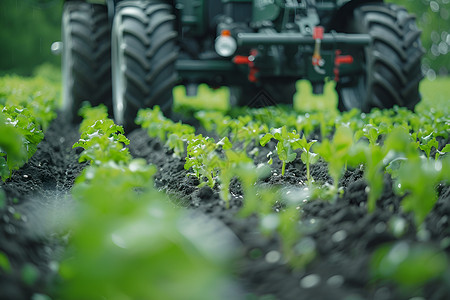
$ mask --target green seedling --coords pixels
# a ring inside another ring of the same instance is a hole
[[[4,107],[0,104],[0,176],[3,181],[11,177],[13,171],[18,169],[24,165],[32,156],[37,151],[37,146],[42,140],[44,135],[36,121],[30,110],[26,108],[16,106]]]
[[[308,143],[306,139],[304,135],[298,142],[300,144],[301,148],[303,151],[301,155],[301,159],[304,164],[306,165],[307,171],[307,180],[309,185],[311,185],[313,181],[313,179],[311,175],[310,174],[310,165],[314,164],[318,161],[319,157],[317,154],[312,152],[311,147],[318,141],[314,140],[313,140],[309,142]]]
[[[80,147],[84,148],[84,150],[80,156],[79,160],[80,162],[87,161],[99,165],[106,162],[111,161],[118,163],[127,163],[132,159],[128,149],[122,146],[129,144],[129,140],[124,135],[123,127],[115,124],[111,119],[96,120],[95,123],[89,127],[82,133],[79,141],[73,145],[73,148]]]
[[[147,132],[150,137],[155,137],[159,138],[162,142],[166,142],[167,132],[166,128],[169,126],[174,123],[173,122],[164,117],[163,113],[161,111],[159,106],[155,106],[151,110],[150,108],[146,109],[141,109],[139,110],[135,121],[137,125],[141,125],[142,128],[147,129]]]
[[[237,128],[236,139],[239,141],[243,142],[243,150],[247,150],[247,149],[249,145],[252,141],[259,140],[260,136],[265,133],[269,130],[267,126],[268,125],[257,123],[259,122],[251,122],[244,126]]]
[[[448,267],[448,260],[446,254],[440,250],[428,245],[416,244],[411,244],[403,241],[392,244],[383,245],[376,250],[372,257],[370,266],[373,280],[392,281],[402,286],[405,290],[412,293],[417,292],[417,288],[423,287],[428,282],[439,279],[444,280],[443,276]]]
[[[253,160],[249,158],[245,152],[241,151],[235,151],[230,148],[223,148],[225,152],[225,159],[218,159],[212,162],[217,169],[219,170],[218,174],[218,178],[220,182],[220,196],[226,203],[227,208],[229,208],[230,193],[229,190],[230,183],[233,177],[239,176],[239,171],[244,168],[243,165],[253,164]]]
[[[315,144],[314,147],[315,152],[317,153],[328,163],[329,173],[333,180],[333,189],[336,194],[338,191],[338,184],[341,177],[343,173],[346,168],[348,158],[349,158],[348,154],[350,149],[353,144],[353,132],[348,126],[342,126],[337,128],[332,141],[330,142],[327,138],[320,143]]]
[[[380,134],[379,128],[371,124],[367,124],[365,125],[364,125],[363,129],[357,131],[355,135],[355,140],[359,140],[362,136],[366,137],[371,145],[377,145],[378,138]]]
[[[376,207],[376,202],[381,196],[383,192],[384,182],[384,174],[385,166],[391,161],[392,161],[398,158],[394,155],[395,153],[388,148],[389,142],[382,147],[372,143],[367,144],[367,142],[359,141],[350,148],[348,162],[354,167],[360,166],[362,163],[364,166],[364,177],[367,183],[368,187],[367,191],[368,195],[367,207],[369,212],[373,212]]]
[[[187,142],[187,154],[186,161],[184,167],[187,170],[193,169],[194,173],[189,173],[186,175],[193,175],[199,179],[201,183],[200,183],[199,187],[206,185],[213,188],[215,184],[215,165],[207,162],[220,160],[216,152],[217,146],[213,138],[204,137],[200,134],[191,138]],[[203,181],[204,177],[207,181]]]
[[[260,145],[265,146],[272,138],[278,140],[276,147],[276,152],[279,158],[282,162],[282,168],[281,175],[284,176],[285,172],[286,163],[292,162],[296,158],[297,154],[294,150],[300,148],[299,139],[299,134],[296,133],[296,131],[290,132],[287,131],[286,126],[280,127],[282,128],[271,129],[271,132],[264,135],[260,140]]]
[[[437,150],[438,150],[439,144],[435,137],[432,137],[432,134],[429,135],[420,139],[422,141],[417,141],[417,144],[420,149],[420,150],[424,151],[428,160],[430,159],[430,153],[433,147]]]
[[[232,246],[234,241],[221,234],[221,228],[210,227],[210,222],[205,226],[199,215],[194,218],[185,211],[173,205],[165,194],[157,192],[150,183],[155,168],[146,164],[145,160],[138,160],[126,165],[118,166],[112,162],[98,166],[89,166],[77,180],[72,190],[76,211],[66,224],[70,231],[68,250],[60,263],[59,273],[63,281],[58,287],[58,294],[65,299],[85,299],[116,298],[118,294],[130,299],[213,299],[219,290],[229,283],[227,279]],[[157,279],[162,276],[173,279],[170,290],[164,285],[148,285],[149,278]],[[207,244],[213,237],[218,237],[213,245]],[[95,280],[102,277],[101,283]],[[215,291],[208,292],[209,287]],[[207,232],[215,232],[213,236]]]
[[[450,152],[450,144],[447,144],[443,149],[439,151],[439,149],[437,152],[435,156],[435,160],[439,160],[438,159],[441,155],[445,155],[446,153]]]
[[[405,195],[401,203],[402,207],[405,212],[414,212],[415,221],[418,226],[422,224],[428,214],[433,208],[437,200],[437,196],[436,187],[441,181],[450,182],[450,175],[447,174],[450,167],[450,158],[446,157],[444,160],[432,161],[418,158],[405,160],[401,165],[398,171],[396,181],[396,190],[398,194]]]

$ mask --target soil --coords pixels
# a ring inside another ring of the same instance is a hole
[[[230,209],[226,209],[224,202],[220,200],[217,187],[213,189],[206,187],[198,188],[199,180],[187,176],[183,159],[176,158],[159,140],[150,138],[144,130],[138,129],[127,135],[131,142],[129,148],[133,156],[144,158],[159,168],[155,178],[155,185],[180,200],[178,204],[194,210],[198,210],[222,222],[231,229],[241,242],[243,253],[236,264],[237,281],[244,291],[246,299],[337,299],[355,300],[372,299],[380,300],[415,299],[450,299],[450,285],[432,281],[424,288],[406,292],[391,284],[371,281],[369,267],[371,256],[377,248],[385,243],[403,241],[409,244],[427,244],[444,247],[446,254],[450,252],[449,240],[450,186],[438,186],[439,199],[433,210],[426,219],[424,228],[417,233],[411,216],[402,213],[399,208],[400,198],[393,193],[391,179],[386,175],[384,192],[374,213],[367,214],[367,186],[360,169],[348,170],[340,183],[344,191],[343,195],[333,203],[317,200],[306,202],[299,211],[304,229],[303,241],[316,250],[316,258],[301,271],[294,271],[281,259],[275,255],[280,249],[280,242],[277,236],[263,236],[258,230],[258,219],[254,216],[244,219],[236,215],[242,205],[242,193],[238,180],[233,180],[231,187],[232,197]],[[11,272],[0,272],[0,299],[30,299],[36,294],[51,294],[51,287],[58,279],[56,274],[57,266],[67,240],[64,230],[57,230],[58,223],[71,208],[70,190],[75,179],[86,165],[78,163],[79,150],[73,150],[72,146],[79,136],[77,126],[72,126],[59,117],[53,122],[35,154],[26,165],[14,173],[11,179],[0,185],[6,195],[6,204],[0,210],[0,253],[6,254],[11,264]],[[299,159],[287,165],[285,177],[278,174],[282,163],[275,158],[271,176],[263,180],[260,185],[277,185],[286,188],[301,188],[306,180],[305,167]],[[312,165],[311,174],[317,182],[331,182],[324,162]],[[395,236],[386,224],[394,217],[401,218],[406,224],[404,233],[400,236]],[[266,162],[267,147],[261,149],[254,162]]]

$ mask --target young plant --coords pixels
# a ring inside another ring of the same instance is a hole
[[[218,168],[218,178],[220,182],[220,193],[221,199],[226,202],[226,207],[229,208],[230,194],[229,189],[232,178],[239,176],[239,172],[242,168],[243,165],[253,164],[252,158],[251,160],[244,151],[236,151],[231,149],[231,143],[222,147],[225,153],[225,159],[217,159],[209,162],[213,165],[211,167]]]
[[[379,128],[371,124],[365,124],[363,128],[357,131],[355,135],[355,140],[359,140],[362,136],[366,137],[371,145],[377,145],[377,142],[380,135],[380,131]]]
[[[145,160],[141,159],[119,167],[113,163],[89,166],[77,180],[72,190],[74,201],[74,212],[66,225],[71,230],[67,250],[60,264],[59,273],[62,279],[57,288],[58,296],[64,299],[116,299],[118,295],[127,299],[194,299],[205,300],[214,299],[229,283],[228,276],[234,243],[233,236],[215,223],[206,221],[199,216],[194,218],[185,211],[171,204],[167,196],[155,190],[150,183],[156,168],[146,164]],[[150,278],[161,278],[162,275],[174,279],[169,290],[166,285],[147,285]],[[99,283],[95,278],[103,278]]]
[[[3,181],[11,177],[12,171],[21,167],[26,162],[28,158],[26,145],[25,145],[23,136],[20,133],[15,127],[6,125],[2,120],[2,116],[0,111],[0,176]]]
[[[28,108],[14,106],[6,107],[2,107],[0,104],[0,129],[1,133],[0,142],[0,174],[3,180],[4,181],[10,177],[13,171],[18,169],[24,165],[33,155],[37,151],[37,146],[42,140],[44,135],[31,112]]]
[[[260,145],[265,146],[272,138],[277,140],[276,151],[279,158],[282,162],[282,168],[281,175],[284,176],[285,172],[286,163],[292,162],[296,158],[297,154],[294,150],[300,148],[299,139],[299,134],[297,134],[295,130],[292,132],[288,132],[286,126],[279,128],[271,129],[271,132],[264,135],[260,140]]]
[[[426,137],[422,138],[421,137],[421,142],[417,141],[417,144],[420,149],[420,150],[424,151],[428,160],[430,159],[430,153],[433,147],[437,150],[438,150],[439,144],[435,137],[432,137],[432,134],[431,134]]]
[[[385,159],[388,153],[384,147],[383,148],[371,143],[369,145],[359,142],[350,149],[350,155],[349,160],[352,160],[351,164],[355,166],[363,162],[365,163],[364,177],[368,185],[368,195],[367,206],[369,212],[373,212],[376,207],[376,202],[381,196],[383,191]]]
[[[446,271],[448,270],[448,261],[446,253],[442,250],[430,245],[422,244],[412,244],[404,241],[383,245],[376,250],[371,258],[370,267],[372,279],[376,281],[393,281],[401,286],[403,293],[415,293],[431,281],[437,283],[445,284]]]
[[[135,121],[137,125],[141,125],[142,128],[147,129],[147,132],[150,137],[155,137],[159,138],[162,142],[166,142],[167,133],[166,129],[168,125],[172,124],[173,122],[165,117],[161,111],[159,106],[155,105],[151,110],[150,108],[146,109],[139,109],[137,116],[136,121]]]
[[[312,176],[310,174],[310,165],[314,164],[318,161],[319,157],[317,154],[312,152],[311,149],[312,145],[316,143],[318,141],[314,140],[313,140],[309,142],[308,143],[306,139],[304,135],[302,138],[297,141],[300,145],[300,146],[303,151],[301,155],[301,159],[304,164],[306,165],[307,171],[307,178],[308,184],[312,184],[313,180]]]
[[[353,132],[349,127],[345,126],[341,126],[337,128],[332,141],[331,142],[327,139],[322,140],[322,142],[314,145],[315,152],[319,154],[328,164],[328,171],[333,180],[333,190],[336,195],[338,191],[338,184],[341,177],[343,173],[346,168],[348,158],[349,158],[348,154],[350,149],[353,144]]]
[[[450,165],[450,157],[446,157],[441,161],[436,161],[417,158],[418,159],[410,159],[403,161],[398,171],[396,181],[396,192],[401,195],[405,195],[401,203],[402,208],[406,212],[413,212],[416,224],[419,226],[423,223],[428,214],[433,208],[437,200],[437,195],[436,188],[439,183],[443,181],[448,184],[450,181],[450,176],[448,172]]]
[[[123,127],[115,124],[113,120],[106,118],[106,107],[102,106],[97,107],[85,107],[80,111],[85,118],[80,126],[80,130],[83,130],[79,141],[73,145],[73,148],[78,147],[84,148],[84,150],[80,156],[79,160],[80,162],[87,161],[97,165],[111,161],[118,163],[127,163],[132,159],[128,149],[122,145],[129,145],[129,141],[124,135]]]
[[[215,171],[216,165],[207,162],[211,161],[220,160],[217,156],[216,150],[217,146],[213,138],[205,137],[204,138],[201,134],[196,136],[191,137],[191,139],[187,140],[187,154],[186,161],[184,167],[187,170],[193,169],[194,173],[189,173],[186,175],[193,175],[199,179],[200,183],[199,187],[206,185],[213,188],[215,184]],[[203,181],[204,178],[208,181]]]

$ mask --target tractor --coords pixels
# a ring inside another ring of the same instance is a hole
[[[168,0],[66,0],[63,7],[62,29],[63,108],[69,120],[76,120],[78,109],[86,99],[93,105],[104,103],[113,113],[116,122],[123,125],[127,130],[135,127],[134,120],[139,109],[158,105],[167,116],[172,115],[172,89],[178,85],[184,85],[188,94],[195,94],[197,86],[202,83],[214,87],[228,86],[232,105],[245,106],[261,89],[268,93],[274,104],[292,104],[298,79],[310,80],[314,93],[322,94],[325,81],[335,80],[338,97],[338,108],[343,111],[357,108],[366,113],[375,107],[383,109],[398,106],[413,109],[420,100],[418,87],[422,78],[421,61],[424,52],[420,39],[421,31],[417,28],[415,18],[402,7],[377,0]]]

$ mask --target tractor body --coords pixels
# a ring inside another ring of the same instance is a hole
[[[63,39],[67,41],[64,49],[63,66],[77,64],[74,60],[70,41],[78,38],[74,28],[78,6],[87,14],[88,6],[99,11],[90,17],[102,20],[102,32],[107,30],[110,37],[99,40],[82,40],[92,44],[92,49],[110,47],[110,86],[112,97],[112,105],[117,122],[131,124],[138,108],[160,105],[167,114],[171,107],[171,89],[176,85],[186,85],[188,92],[195,93],[197,84],[206,83],[212,87],[229,86],[233,104],[246,105],[258,90],[266,89],[275,103],[290,104],[295,90],[295,82],[300,79],[308,79],[312,84],[314,93],[322,93],[325,80],[335,80],[341,110],[356,108],[367,111],[374,107],[386,108],[396,105],[405,106],[412,109],[419,100],[418,85],[421,78],[420,65],[423,52],[420,42],[420,32],[415,25],[415,19],[401,7],[374,0],[194,0],[93,0],[89,1],[67,0],[65,6],[66,29],[63,27]],[[70,87],[65,89],[72,112],[78,105],[79,100],[69,99],[78,79],[73,75],[77,70],[66,68],[65,76],[75,82],[66,82]],[[99,24],[91,24],[85,26],[83,34],[96,36]]]

